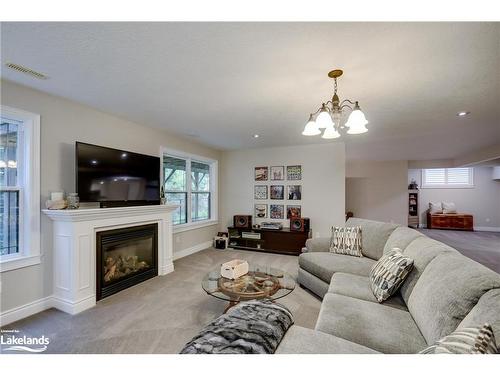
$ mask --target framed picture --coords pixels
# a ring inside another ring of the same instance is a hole
[[[293,218],[296,217],[301,217],[301,206],[299,205],[287,205],[287,219]]]
[[[255,207],[255,217],[258,218],[267,218],[267,204],[256,204]]]
[[[270,207],[270,218],[273,219],[284,219],[284,205],[279,205],[271,204]]]
[[[287,166],[287,180],[301,180],[302,178],[302,170],[301,165],[295,165],[293,166]]]
[[[284,198],[284,186],[282,185],[271,185],[270,188],[270,199],[283,200]]]
[[[284,166],[271,166],[270,169],[270,179],[273,180],[284,180],[285,169]]]
[[[254,188],[254,199],[259,200],[264,200],[268,199],[268,190],[267,185],[255,185]]]
[[[287,192],[288,200],[301,200],[301,185],[288,185],[288,190]]]
[[[268,167],[255,167],[255,181],[267,181],[268,179]]]

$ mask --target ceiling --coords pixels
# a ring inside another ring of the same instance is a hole
[[[393,160],[397,159],[418,160],[451,158],[500,142],[500,23],[489,23],[1,23],[2,76],[8,80],[77,101],[139,123],[167,130],[219,149],[231,149],[345,141],[348,159]],[[333,68],[343,68],[344,74],[339,80],[339,97],[358,100],[369,121],[369,133],[328,141],[317,138],[300,135],[309,113],[333,95],[333,83],[326,75]],[[6,68],[5,62],[17,63],[49,75],[49,80],[38,80]],[[462,118],[455,115],[460,111],[471,111],[470,115]]]

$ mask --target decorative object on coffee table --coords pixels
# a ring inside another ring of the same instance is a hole
[[[237,259],[231,260],[233,261],[226,262],[221,265],[221,277],[228,278],[226,279],[234,280],[248,273],[249,265],[247,261]]]
[[[282,270],[275,268],[253,264],[249,264],[249,269],[248,273],[234,280],[226,278],[221,275],[221,268],[219,267],[207,274],[202,281],[202,287],[208,295],[230,302],[225,311],[231,307],[242,301],[246,301],[256,299],[262,299],[275,300],[283,297],[291,293],[294,289],[296,284],[294,278]]]

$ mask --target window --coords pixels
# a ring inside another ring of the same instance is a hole
[[[24,111],[2,106],[0,118],[0,262],[1,272],[40,263],[40,246],[39,242],[40,218],[39,131],[39,116]]]
[[[165,195],[167,202],[171,203],[178,204],[179,208],[172,213],[173,223],[177,228],[173,231],[180,231],[180,228],[191,228],[194,226],[212,225],[217,220],[216,201],[217,161],[176,151],[163,150],[162,154],[164,187]]]
[[[422,169],[422,188],[470,188],[474,187],[473,182],[473,168],[438,168],[434,169]]]

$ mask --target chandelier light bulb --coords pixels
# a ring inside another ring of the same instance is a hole
[[[333,126],[333,122],[331,116],[326,107],[324,103],[322,107],[322,108],[316,119],[316,126],[320,129],[325,129],[329,127]]]
[[[361,110],[359,106],[358,102],[356,102],[355,106],[349,117],[347,123],[344,125],[350,129],[346,132],[349,134],[361,134],[367,132],[368,130],[365,125],[369,123],[368,122],[364,114]]]
[[[332,127],[327,127],[324,131],[322,137],[324,139],[333,139],[338,138],[341,136],[340,134],[334,126],[330,126]]]
[[[316,122],[313,119],[312,115],[310,115],[309,119],[302,133],[302,135],[309,136],[313,136],[321,134],[321,132],[317,126]]]

